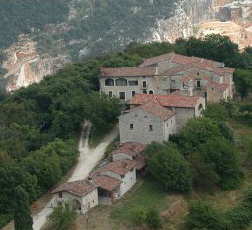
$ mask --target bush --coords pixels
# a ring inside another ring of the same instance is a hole
[[[243,175],[242,170],[242,166],[234,145],[228,141],[224,138],[216,137],[218,138],[212,138],[208,140],[205,144],[201,145],[200,150],[204,157],[206,162],[214,163],[216,171],[220,177],[220,184],[223,189],[232,189],[236,188],[241,184]]]
[[[69,203],[66,203],[62,206],[57,206],[53,211],[47,218],[48,218],[50,222],[50,227],[49,225],[48,229],[57,230],[67,230],[72,224],[75,220],[77,215],[75,209],[74,205],[73,205]]]
[[[139,226],[145,222],[146,221],[147,213],[145,209],[142,207],[138,206],[134,208],[132,212],[132,223],[137,226]]]
[[[159,213],[156,209],[152,208],[154,209],[149,210],[146,216],[146,222],[148,226],[152,229],[157,229],[162,227],[162,225],[161,218]]]
[[[199,203],[194,204],[189,207],[189,213],[186,219],[185,225],[186,229],[198,229],[217,230],[226,230],[228,225],[223,215],[220,213],[216,211],[206,204],[201,202],[197,202]]]
[[[228,116],[228,112],[224,105],[223,105],[219,103],[210,103],[212,102],[208,103],[205,111],[203,112],[204,116],[217,121],[227,121],[229,114]]]
[[[151,144],[147,151],[148,153],[151,149],[155,149],[149,156],[147,162],[147,168],[151,175],[156,179],[164,186],[165,190],[175,191],[180,192],[188,192],[191,188],[191,184],[192,180],[191,175],[189,164],[180,152],[174,146],[167,144],[161,145],[163,144],[157,144],[153,143],[155,144]]]

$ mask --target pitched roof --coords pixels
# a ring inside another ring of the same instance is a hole
[[[144,103],[136,109],[146,110],[144,111],[146,111],[152,114],[153,114],[158,117],[165,121],[169,119],[170,118],[176,114],[171,110],[164,107],[160,105],[158,101],[154,99],[155,100],[149,100],[148,102]]]
[[[186,76],[182,76],[180,80],[182,82],[190,82],[192,79],[190,77]]]
[[[156,67],[120,67],[116,68],[101,68],[100,71],[100,77],[115,77],[136,76],[151,76],[155,75],[156,71]]]
[[[92,178],[93,182],[96,187],[98,187],[103,188],[103,189],[108,191],[112,191],[119,186],[123,182],[115,178],[104,175],[97,175],[93,177]]]
[[[166,54],[161,55],[151,58],[145,60],[140,66],[141,67],[148,66],[156,64],[160,62],[171,60],[171,62],[183,65],[194,63],[202,63],[206,64],[210,66],[214,66],[214,64],[220,65],[224,65],[224,63],[217,62],[210,60],[202,58],[191,56],[193,57],[190,57],[174,53],[175,52],[171,52]]]
[[[168,107],[188,108],[194,108],[198,102],[198,101],[200,97],[196,96],[184,96],[180,95],[164,94],[136,94],[131,100],[130,104],[133,105],[141,105],[151,100],[157,100],[161,106]]]
[[[77,180],[79,181],[67,182],[65,183],[53,191],[52,193],[56,193],[64,191],[68,191],[70,193],[74,194],[78,196],[83,196],[89,193],[95,189],[97,188],[93,185],[93,184],[86,180]]]
[[[111,162],[107,164],[102,166],[98,171],[101,172],[111,171],[115,173],[123,176],[124,175],[133,168],[134,168],[134,164],[133,161],[129,160],[120,160],[122,161]]]
[[[140,170],[141,169],[145,166],[146,166],[146,158],[148,158],[144,155],[141,155],[139,156],[133,160],[133,162],[135,166],[136,170]]]
[[[161,55],[151,58],[145,60],[140,66],[141,67],[148,66],[161,62],[172,59],[172,58],[175,53],[173,52],[172,52],[165,54]]]
[[[220,91],[224,91],[230,86],[227,84],[223,84],[225,83],[219,84],[213,81],[210,81],[209,84],[209,86],[214,88]]]
[[[143,152],[146,147],[146,146],[140,143],[136,142],[128,142],[121,144],[116,150],[111,153],[113,154],[124,153],[129,155],[133,156],[133,157],[138,155],[142,152]]]

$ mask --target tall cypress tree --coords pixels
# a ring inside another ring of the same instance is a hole
[[[31,213],[29,205],[29,198],[27,193],[21,186],[17,186],[15,189],[14,196],[15,194],[14,201],[14,216],[15,230],[33,230],[32,226],[33,224],[33,220],[31,216]]]

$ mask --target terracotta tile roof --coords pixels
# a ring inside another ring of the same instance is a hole
[[[148,158],[144,155],[141,155],[139,156],[135,159],[133,160],[136,170],[140,170],[144,167],[146,166],[146,158]]]
[[[161,106],[168,107],[190,108],[194,108],[198,102],[199,98],[198,96],[187,96],[167,94],[136,94],[132,99],[130,103],[132,105],[141,105],[151,100],[157,100],[160,104]]]
[[[111,153],[114,154],[122,153],[130,155],[134,157],[138,155],[143,152],[146,147],[146,146],[140,143],[136,142],[128,142],[121,144],[116,150]]]
[[[182,82],[190,82],[192,79],[190,77],[186,76],[182,76],[180,80]]]
[[[151,100],[143,104],[137,108],[135,109],[139,109],[144,110],[152,114],[153,114],[158,117],[165,121],[166,121],[170,118],[176,114],[173,111],[162,106],[161,106],[157,100]]]
[[[223,82],[223,84],[219,84],[213,81],[210,81],[209,83],[209,87],[215,88],[216,89],[220,91],[224,91],[230,86],[228,84],[224,84]]]
[[[136,76],[152,76],[156,74],[156,67],[141,67],[143,68],[137,67],[120,67],[116,68],[101,68],[100,71],[100,77],[119,77]]]
[[[122,161],[111,162],[101,167],[99,170],[100,173],[108,171],[111,171],[119,175],[124,175],[133,168],[134,168],[134,165],[132,161],[130,160],[120,160]]]
[[[62,185],[52,192],[53,194],[56,193],[64,191],[66,191],[75,195],[79,196],[83,196],[89,193],[95,189],[97,188],[93,185],[93,184],[86,180],[78,180],[80,181],[67,182]]]
[[[148,66],[161,62],[168,60],[171,60],[172,58],[175,54],[174,52],[172,52],[165,54],[161,55],[151,58],[145,60],[140,66],[141,67]]]
[[[104,175],[97,175],[93,177],[92,178],[93,182],[96,187],[99,187],[103,189],[108,191],[112,191],[118,187],[123,182],[119,180],[112,177],[111,177]]]

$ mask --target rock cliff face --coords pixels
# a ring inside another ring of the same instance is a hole
[[[153,30],[153,35],[152,39],[158,41],[165,41],[174,42],[178,38],[182,37],[183,38],[187,38],[191,36],[196,35],[199,25],[203,23],[216,20],[220,7],[226,4],[233,2],[232,0],[183,0],[178,3],[174,16],[166,20],[162,20],[158,21],[158,29]]]
[[[138,41],[146,42],[151,41],[165,41],[174,42],[178,37],[187,38],[194,35],[198,37],[202,37],[208,34],[217,33],[229,36],[235,42],[239,44],[241,49],[252,43],[252,22],[251,18],[252,12],[252,0],[241,0],[237,1],[231,0],[181,0],[175,3],[175,8],[172,18],[157,20],[156,26],[151,29],[151,36],[143,37]],[[2,67],[6,68],[8,72],[4,77],[10,80],[7,87],[9,91],[15,90],[21,87],[25,87],[33,83],[41,81],[45,75],[51,74],[71,61],[70,57],[63,48],[68,45],[76,45],[76,51],[82,54],[81,51],[85,51],[81,45],[83,43],[94,44],[82,39],[76,41],[71,39],[69,43],[65,43],[62,39],[58,39],[59,48],[54,55],[47,53],[42,53],[37,51],[37,43],[30,37],[21,34],[18,42],[5,50],[8,58],[4,63]],[[72,24],[68,21],[59,25],[48,25],[43,33],[52,36],[58,31],[66,31],[70,29]],[[77,12],[74,8],[69,11],[69,18],[70,22]],[[115,36],[111,44],[120,42],[119,40],[124,38],[119,36],[119,38]],[[150,0],[150,4],[154,4],[156,0]],[[108,38],[104,38],[98,37],[97,41]],[[133,24],[131,30],[136,29]],[[126,42],[121,42],[123,47]],[[120,28],[125,31],[128,28]],[[125,37],[126,40],[131,38]],[[75,0],[80,2],[83,0]],[[89,17],[87,14],[85,17]]]

